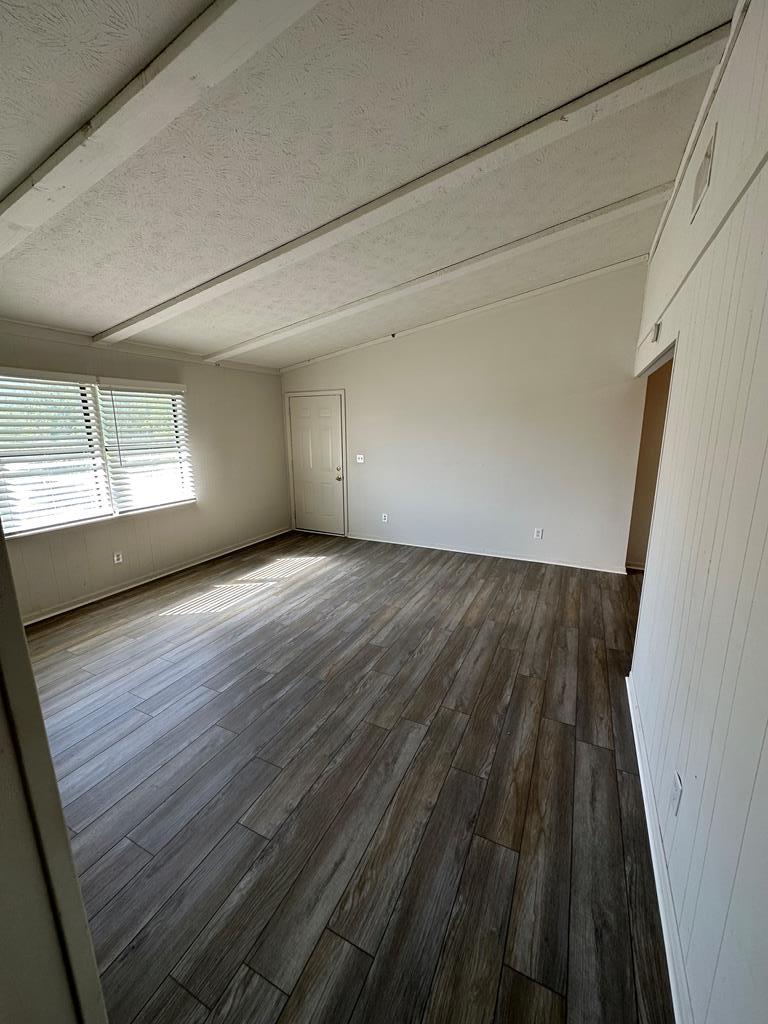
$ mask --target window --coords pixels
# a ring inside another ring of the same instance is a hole
[[[156,391],[138,391],[114,382],[99,386],[98,391],[107,468],[115,511],[119,513],[194,499],[191,464],[182,394]]]
[[[36,531],[195,499],[182,389],[170,386],[84,379],[66,379],[0,375],[0,516],[6,534]]]

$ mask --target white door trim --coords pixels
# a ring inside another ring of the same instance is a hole
[[[35,839],[41,868],[46,884],[61,956],[70,985],[72,1008],[61,1007],[61,1021],[77,1020],[81,1024],[108,1024],[89,928],[75,869],[35,681],[27,647],[4,537],[0,527],[0,697],[13,741],[20,776],[23,782],[31,829]],[[41,957],[53,956],[53,950],[41,949]]]
[[[296,390],[284,392],[284,420],[286,455],[289,479],[291,523],[292,529],[297,530],[296,523],[295,499],[290,412],[290,397],[319,397],[336,396],[340,397],[341,423],[341,430],[343,510],[343,536],[349,536],[348,511],[348,487],[347,468],[348,464],[346,422],[346,393],[344,388],[338,389]]]

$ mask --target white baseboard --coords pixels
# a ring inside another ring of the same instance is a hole
[[[626,575],[626,566],[616,568],[603,566],[599,567],[568,562],[562,562],[541,558],[536,559],[494,550],[483,550],[450,548],[432,544],[417,544],[405,541],[350,533],[347,533],[347,538],[394,545],[413,547],[421,549],[445,551],[489,557],[495,557],[538,564],[544,564],[611,573],[611,574]]]
[[[117,594],[128,591],[149,582],[160,579],[216,559],[292,531],[290,525],[286,527],[260,535],[237,544],[213,551],[187,562],[180,563],[156,573],[147,574],[122,583],[113,587],[97,591],[77,600],[56,605],[34,613],[32,617],[23,617],[23,624],[27,626],[87,605]]]
[[[677,924],[670,881],[663,848],[660,821],[651,779],[650,768],[642,723],[630,673],[626,681],[648,832],[660,914],[665,945],[676,1024],[695,1024],[685,967],[685,960]]]

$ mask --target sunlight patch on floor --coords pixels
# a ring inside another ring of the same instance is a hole
[[[216,585],[210,590],[172,607],[160,613],[161,617],[200,614],[210,614],[230,609],[243,604],[270,587],[270,583],[266,582],[256,586],[244,585],[240,583]]]
[[[316,564],[325,560],[325,556],[296,556],[279,558],[239,578],[239,580],[249,582],[263,580],[275,581],[285,579],[295,575],[299,572],[315,566]]]

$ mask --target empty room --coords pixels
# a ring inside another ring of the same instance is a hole
[[[765,1024],[768,1001],[768,132],[768,0],[0,0],[0,1021],[4,1024]]]

